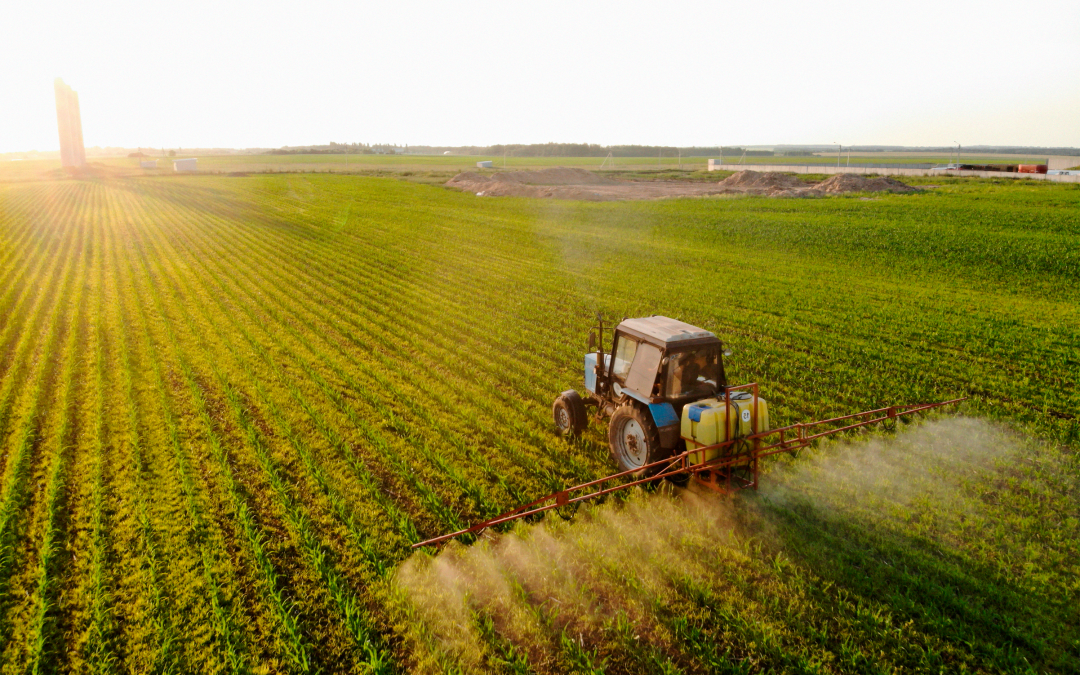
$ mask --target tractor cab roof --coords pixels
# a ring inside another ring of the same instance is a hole
[[[718,343],[719,339],[711,332],[677,320],[662,316],[655,315],[650,317],[627,319],[621,322],[616,328],[619,332],[636,337],[665,348],[677,348],[695,344]]]

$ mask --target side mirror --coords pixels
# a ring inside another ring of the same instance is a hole
[[[596,336],[595,332],[590,332],[588,339],[588,351],[595,351],[596,345]]]

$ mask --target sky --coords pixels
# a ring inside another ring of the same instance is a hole
[[[767,1],[471,2],[174,1],[92,2],[14,0],[6,4],[0,31],[0,152],[59,149],[52,79],[61,77],[79,93],[85,145],[154,148],[267,147],[345,142],[445,145],[563,142],[683,146],[818,143],[912,145],[988,144],[1080,147],[1080,1],[776,2]]]

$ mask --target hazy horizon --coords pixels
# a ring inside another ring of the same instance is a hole
[[[525,9],[488,2],[462,7],[419,3],[369,7],[326,2],[297,14],[283,3],[189,4],[182,7],[123,2],[101,9],[63,1],[10,8],[7,36],[0,44],[0,90],[8,104],[0,114],[0,153],[56,150],[59,146],[52,83],[59,76],[79,93],[86,147],[262,148],[360,142],[452,146],[558,142],[681,146],[817,144],[931,146],[963,145],[1080,147],[1080,58],[1080,3],[1049,2],[1033,7],[1002,3],[906,4],[903,11],[856,3],[760,3],[752,5],[686,2],[657,9],[645,3],[552,3]],[[772,143],[744,143],[748,139],[771,139]]]
[[[175,155],[247,155],[274,154],[281,150],[288,150],[290,154],[309,147],[316,154],[324,153],[333,143],[311,143],[292,146],[241,148],[218,147],[166,148],[144,146],[86,146],[86,157],[107,158],[142,151],[146,156],[171,158]],[[962,146],[963,156],[1006,156],[1023,154],[1080,155],[1080,147],[1058,146],[992,146],[985,144]],[[928,156],[955,152],[957,147],[899,146],[846,146],[842,147],[844,153],[895,155],[924,154]],[[795,144],[735,144],[724,146],[725,156],[729,151],[753,150],[768,150],[780,153],[792,150],[808,151],[825,155],[836,153],[838,147],[815,143]],[[447,150],[459,151],[462,156],[486,156],[492,153],[472,152],[487,149],[491,146],[460,146],[400,144],[392,147],[404,148],[412,155],[415,148],[430,149],[429,153],[421,151],[415,154],[440,154]],[[27,160],[41,160],[60,159],[60,150],[29,150],[0,152],[0,157],[15,159],[14,155],[31,155]],[[716,150],[715,146],[661,146],[666,150]],[[550,142],[535,144],[501,144],[506,146],[571,145],[567,143]],[[370,148],[385,148],[393,144],[361,142]],[[682,158],[714,156],[717,152],[697,154],[683,154]],[[642,144],[628,146],[655,150],[659,146]],[[551,157],[574,157],[595,155],[558,154]],[[605,149],[609,147],[620,148],[627,145],[599,146]],[[643,153],[639,157],[655,157],[655,154]],[[535,155],[525,154],[520,157],[530,157]]]

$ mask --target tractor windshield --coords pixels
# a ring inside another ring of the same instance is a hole
[[[719,390],[720,369],[718,345],[710,345],[693,351],[679,352],[670,354],[666,370],[664,391],[665,397],[674,399],[707,397],[715,395]]]

